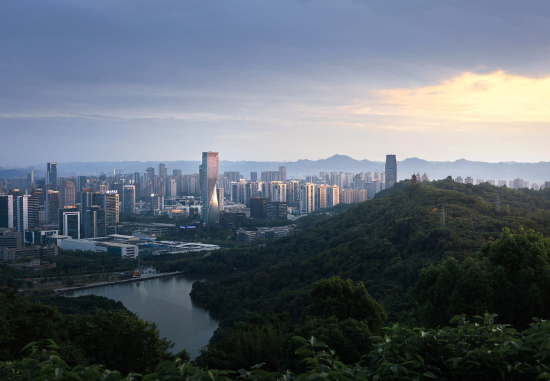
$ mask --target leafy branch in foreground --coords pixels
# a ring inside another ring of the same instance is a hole
[[[61,349],[52,342],[41,351],[34,342],[26,346],[22,352],[31,348],[31,354],[23,360],[0,363],[0,379],[5,380],[75,380],[79,381],[112,380],[132,380],[138,377],[145,381],[162,380],[190,380],[227,381],[231,380],[270,381],[289,381],[336,380],[340,381],[385,380],[426,380],[433,379],[462,380],[517,380],[550,379],[550,322],[536,319],[526,331],[519,332],[507,324],[494,324],[495,313],[484,316],[476,316],[477,323],[468,321],[465,316],[453,317],[454,326],[427,330],[417,328],[410,330],[397,325],[384,329],[385,335],[373,337],[373,350],[357,364],[347,365],[340,361],[335,352],[328,349],[325,343],[318,341],[313,337],[309,340],[299,337],[293,338],[303,345],[296,352],[308,366],[308,370],[300,375],[289,372],[268,372],[261,369],[263,364],[259,364],[246,371],[199,369],[179,359],[161,362],[154,373],[143,375],[132,373],[124,377],[120,372],[107,370],[99,365],[70,368],[55,351]]]

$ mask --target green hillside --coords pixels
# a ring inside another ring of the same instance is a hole
[[[202,357],[206,366],[222,350],[233,351],[232,346],[224,347],[223,343],[237,340],[250,331],[250,327],[272,329],[273,321],[259,323],[246,318],[247,310],[266,316],[275,313],[284,313],[284,324],[306,337],[328,321],[311,326],[311,321],[304,323],[302,315],[309,302],[312,284],[321,279],[336,276],[356,282],[363,282],[369,294],[383,306],[388,317],[387,323],[398,322],[409,325],[424,323],[420,315],[414,313],[416,300],[411,301],[410,290],[418,281],[422,270],[450,258],[461,262],[467,258],[476,258],[479,250],[487,243],[499,238],[504,228],[509,228],[512,232],[534,230],[550,237],[550,201],[545,199],[546,193],[523,192],[484,184],[476,186],[455,183],[449,178],[444,180],[411,186],[409,182],[401,182],[392,189],[381,192],[372,200],[366,201],[306,229],[299,234],[269,244],[263,248],[251,247],[218,252],[203,260],[187,262],[187,269],[199,273],[225,273],[231,275],[219,282],[195,283],[191,295],[194,301],[203,305],[223,319],[220,326]],[[248,321],[245,329],[240,325],[241,337],[232,328],[237,321]],[[445,226],[440,226],[442,207],[445,213]],[[500,199],[500,211],[496,210],[497,191]],[[233,366],[237,364],[229,362],[224,365]],[[307,325],[309,332],[302,332]],[[296,326],[302,316],[300,327]],[[290,353],[292,349],[281,349]],[[281,346],[288,345],[287,339]],[[275,326],[281,327],[280,320]]]
[[[293,320],[298,319],[306,305],[310,286],[316,280],[336,275],[356,281],[364,281],[368,291],[374,298],[381,301],[389,315],[390,321],[403,320],[401,314],[407,310],[407,291],[417,281],[421,269],[451,257],[460,260],[472,256],[492,237],[497,239],[505,226],[514,231],[521,228],[532,229],[546,236],[550,235],[550,201],[514,190],[494,187],[487,184],[476,186],[461,184],[446,180],[410,186],[410,182],[401,182],[390,190],[381,192],[375,199],[364,202],[305,230],[300,234],[274,242],[261,249],[256,248],[236,249],[217,253],[206,259],[189,263],[188,269],[200,273],[231,273],[236,274],[220,282],[196,283],[192,293],[193,300],[204,305],[222,317],[230,320],[243,315],[246,309],[262,313],[287,311]],[[441,207],[445,209],[445,227],[440,226]],[[496,212],[497,191],[499,193],[501,210]]]

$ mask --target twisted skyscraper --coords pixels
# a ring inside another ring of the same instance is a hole
[[[216,190],[216,185],[219,167],[219,158],[217,152],[203,152],[202,163],[200,166],[200,182],[202,205],[201,216],[205,224],[206,223],[215,223],[219,222],[219,211]]]

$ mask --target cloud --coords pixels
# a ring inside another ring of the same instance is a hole
[[[466,72],[435,85],[408,88],[386,89],[372,90],[375,99],[366,103],[349,107],[357,114],[384,115],[390,115],[413,118],[433,122],[438,120],[451,122],[518,123],[526,122],[533,123],[545,123],[550,122],[550,109],[547,102],[550,97],[550,77],[536,78],[510,74],[502,70],[487,74],[478,74],[470,72]]]

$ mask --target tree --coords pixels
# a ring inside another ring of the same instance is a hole
[[[39,303],[33,304],[17,293],[3,288],[0,292],[0,361],[10,360],[18,358],[20,349],[30,342],[36,342],[44,343],[48,338],[60,341],[60,335],[56,325],[61,321],[61,315],[55,308],[43,305]]]
[[[475,259],[469,258],[461,263],[451,257],[438,265],[422,270],[419,280],[412,293],[417,305],[415,314],[419,322],[428,326],[445,325],[454,315],[461,314],[472,316],[492,310],[497,313],[501,322],[512,324],[520,328],[527,328],[533,317],[550,318],[550,240],[535,232],[520,229],[516,234],[505,228],[498,240],[490,241],[483,246]]]
[[[304,321],[311,317],[318,318],[327,318],[334,317],[339,321],[343,321],[347,319],[352,319],[358,321],[365,321],[370,331],[374,334],[379,334],[386,320],[387,316],[382,306],[373,299],[366,289],[362,281],[354,285],[351,279],[344,280],[337,276],[327,279],[323,279],[314,283],[312,288],[310,300],[308,306],[302,316],[301,321]]]
[[[92,315],[64,315],[63,320],[63,325],[70,341],[84,350],[84,356],[92,363],[100,363],[111,369],[117,369],[124,373],[153,371],[159,362],[170,357],[169,350],[174,345],[167,340],[160,337],[156,324],[134,317],[129,316],[122,310],[114,310],[108,311],[98,310]]]

